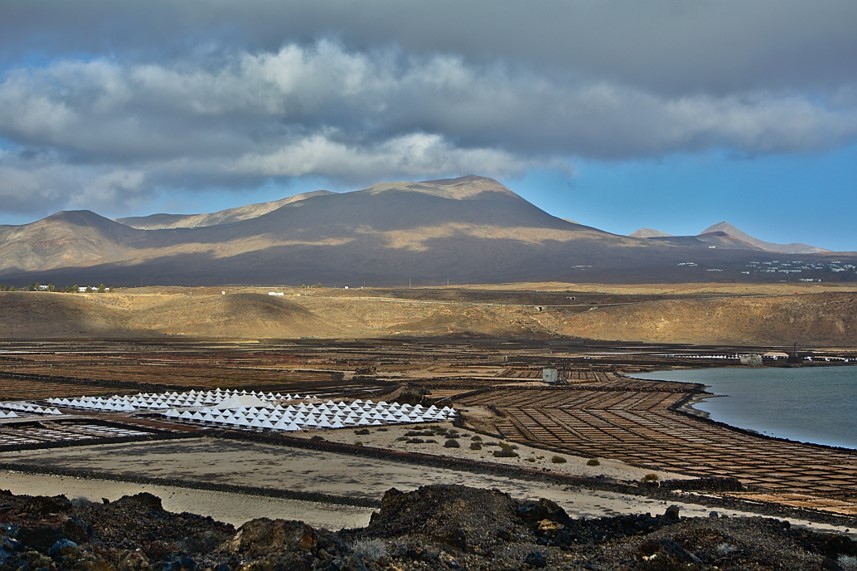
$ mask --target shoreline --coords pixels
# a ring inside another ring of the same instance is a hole
[[[673,410],[678,413],[721,427],[749,435],[774,441],[798,444],[822,449],[848,453],[857,455],[857,446],[853,447],[800,440],[763,432],[755,429],[740,426],[712,418],[709,412],[695,408],[695,405],[711,399],[728,398],[732,395],[716,394],[710,391],[714,386],[698,381],[648,378],[634,376],[641,372],[631,372],[619,371],[620,375],[630,379],[653,381],[664,383],[677,383],[694,386],[698,388],[690,397],[676,406]],[[698,369],[691,369],[684,367],[665,368],[650,372],[645,374],[656,374],[660,372],[676,372],[686,370],[700,370],[725,369],[740,370],[742,367],[709,367]],[[855,365],[831,365],[823,364],[822,368],[835,367],[850,367]],[[794,368],[814,368],[813,364]]]

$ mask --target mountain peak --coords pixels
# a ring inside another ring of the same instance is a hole
[[[750,237],[750,236],[731,224],[725,221],[721,221],[708,227],[699,234],[705,234],[715,232],[724,232],[735,237]]]
[[[631,237],[636,238],[656,238],[671,237],[672,235],[653,228],[641,228],[628,235]]]
[[[101,227],[113,225],[113,221],[98,214],[90,210],[72,210],[68,211],[61,211],[53,214],[40,221],[45,223],[56,222],[61,222],[78,226],[86,226]]]
[[[453,200],[469,200],[477,197],[484,198],[486,194],[493,194],[504,197],[521,199],[518,195],[497,181],[491,178],[473,175],[468,175],[463,177],[415,182],[410,181],[382,183],[370,186],[362,191],[371,194],[378,194],[386,192],[415,192]]]

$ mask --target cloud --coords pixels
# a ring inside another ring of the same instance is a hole
[[[632,159],[715,149],[743,155],[810,152],[843,146],[857,139],[857,61],[849,55],[857,50],[857,4],[837,0],[813,5],[790,0],[698,4],[656,0],[643,6],[621,2],[507,2],[501,11],[481,0],[465,3],[360,2],[280,2],[261,0],[239,6],[222,0],[207,0],[193,6],[173,0],[128,4],[97,0],[47,1],[0,6],[0,30],[5,56],[0,55],[0,175],[0,197],[10,197],[0,209],[39,212],[50,206],[129,208],[166,189],[249,188],[274,178],[317,177],[355,186],[383,179],[433,177],[473,172],[494,176],[515,176],[530,168],[572,169],[575,159]],[[26,189],[31,199],[22,198],[15,188]]]
[[[605,0],[597,3],[586,0],[505,0],[499,8],[494,0],[413,2],[317,0],[248,0],[238,3],[221,0],[152,0],[131,4],[106,0],[42,0],[38,2],[5,3],[0,10],[0,37],[4,38],[5,57],[14,61],[35,51],[53,58],[71,52],[91,54],[112,53],[124,58],[165,59],[216,55],[233,51],[274,52],[287,42],[308,45],[325,38],[337,38],[351,51],[363,52],[395,44],[410,54],[457,54],[470,61],[502,60],[541,70],[567,70],[604,80],[634,85],[650,92],[671,93],[696,91],[720,94],[742,90],[803,88],[807,85],[831,85],[857,75],[857,36],[854,32],[857,7],[851,0],[808,2],[801,0],[723,0],[712,2]]]

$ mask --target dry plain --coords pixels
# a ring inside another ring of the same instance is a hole
[[[377,499],[387,486],[409,489],[430,482],[457,482],[504,489],[515,495],[552,497],[574,513],[588,516],[661,506],[639,482],[651,472],[661,480],[737,476],[745,490],[670,497],[669,502],[720,503],[718,509],[781,509],[797,518],[826,519],[844,527],[857,516],[857,501],[851,483],[857,472],[855,452],[778,441],[719,426],[685,413],[683,407],[701,395],[701,386],[633,381],[620,372],[670,367],[724,365],[723,353],[785,349],[800,340],[802,351],[849,357],[856,355],[854,290],[840,285],[789,285],[585,286],[574,284],[515,284],[506,286],[395,289],[255,288],[146,288],[101,294],[3,293],[0,320],[7,335],[0,343],[0,382],[4,400],[216,388],[312,393],[322,398],[364,398],[448,403],[463,413],[456,426],[460,448],[446,448],[443,432],[421,438],[405,434],[420,427],[321,432],[328,448],[306,449],[287,439],[251,443],[220,439],[203,428],[170,423],[144,415],[84,415],[80,418],[154,432],[140,442],[104,443],[86,441],[87,447],[45,449],[45,442],[19,445],[12,438],[35,427],[70,432],[59,420],[42,419],[0,423],[0,443],[6,470],[0,476],[0,486],[21,486],[20,470],[41,471],[40,489],[50,489],[52,465],[71,470],[64,477],[69,484],[75,470],[108,478],[120,487],[143,475],[153,482],[135,484],[179,489],[202,506],[234,492],[187,488],[213,483],[319,493],[345,499],[343,526],[366,516],[368,508],[348,504],[348,498]],[[320,500],[311,515],[295,498],[264,498],[247,491],[251,505],[271,505],[317,522],[335,522],[336,508]],[[547,389],[538,381],[542,367],[555,366],[570,373],[568,386]],[[492,455],[500,441],[517,447],[517,457],[505,459]],[[599,488],[598,482],[614,482],[627,488],[625,495]],[[204,439],[162,441],[161,433]],[[539,481],[538,473],[560,477]],[[482,449],[470,450],[476,436]]]

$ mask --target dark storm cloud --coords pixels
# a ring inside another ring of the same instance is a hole
[[[60,56],[70,51],[104,54],[136,54],[142,57],[184,57],[236,49],[275,51],[286,43],[307,44],[326,38],[338,38],[347,48],[362,51],[395,43],[409,53],[455,53],[469,59],[512,61],[540,69],[548,67],[663,92],[701,91],[718,93],[749,89],[805,88],[809,84],[833,86],[857,76],[856,4],[849,0],[777,0],[689,2],[682,0],[653,0],[648,2],[551,0],[547,1],[437,0],[432,2],[392,0],[335,1],[299,0],[263,0],[236,2],[226,0],[119,2],[112,0],[43,0],[39,2],[5,2],[0,10],[0,37],[4,38],[3,56],[7,61],[37,51]]]
[[[322,176],[356,185],[384,178],[479,172],[496,176],[538,167],[570,169],[573,158],[627,159],[717,148],[742,154],[797,153],[846,145],[857,136],[857,2],[760,1],[551,2],[443,1],[283,2],[171,1],[41,1],[0,4],[0,137],[0,154],[0,201],[22,211],[58,204],[116,208],[141,201],[158,188],[248,187],[270,178]],[[21,189],[32,189],[31,202],[21,199]]]

